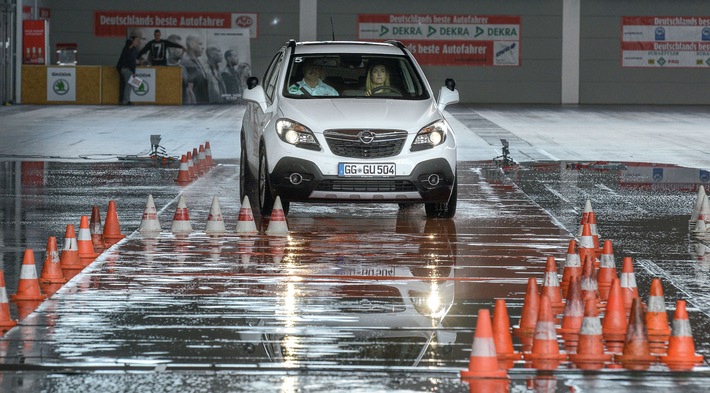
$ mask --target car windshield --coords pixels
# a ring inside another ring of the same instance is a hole
[[[428,99],[429,95],[419,74],[409,59],[404,56],[394,56],[351,54],[326,54],[322,55],[300,55],[292,56],[283,88],[283,95],[290,98],[308,99],[315,98],[327,98],[398,99],[413,100]]]

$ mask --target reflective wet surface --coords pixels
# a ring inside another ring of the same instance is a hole
[[[706,242],[689,235],[688,222],[698,186],[708,181],[701,170],[662,165],[623,163],[540,162],[502,170],[490,162],[459,162],[459,207],[454,220],[426,219],[422,206],[399,210],[396,205],[290,205],[287,236],[239,236],[234,232],[239,211],[238,166],[226,161],[186,188],[176,185],[177,164],[135,160],[100,164],[33,162],[0,162],[2,258],[8,295],[16,292],[23,250],[33,247],[39,273],[43,265],[47,236],[57,236],[60,250],[66,224],[78,226],[80,215],[90,215],[92,205],[99,205],[105,219],[107,201],[116,200],[121,229],[128,237],[104,253],[66,285],[42,289],[57,293],[41,304],[10,303],[11,314],[22,321],[0,339],[3,391],[68,391],[87,384],[105,391],[446,391],[483,391],[508,387],[514,391],[598,390],[643,391],[681,387],[689,391],[704,391],[710,382],[707,363],[688,373],[672,373],[659,363],[644,373],[608,369],[598,373],[582,373],[564,362],[555,373],[539,373],[520,362],[510,372],[510,382],[460,381],[458,371],[467,369],[478,308],[492,308],[495,298],[505,298],[512,325],[517,324],[528,278],[542,279],[547,256],[554,256],[561,267],[569,240],[575,237],[586,198],[593,204],[602,240],[612,240],[618,268],[623,256],[633,256],[640,295],[647,299],[651,278],[662,278],[667,309],[672,312],[677,299],[687,299],[697,353],[710,354],[709,299],[710,257]],[[163,232],[148,238],[137,232],[148,194],[154,197]],[[195,232],[180,238],[169,231],[179,194],[185,197]],[[228,235],[209,238],[203,231],[214,195],[219,197]],[[263,234],[269,219],[256,216],[257,225]]]

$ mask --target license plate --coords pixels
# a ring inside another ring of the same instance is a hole
[[[396,167],[394,163],[338,163],[338,176],[344,177],[359,176],[357,177],[366,176],[390,177],[396,175]]]

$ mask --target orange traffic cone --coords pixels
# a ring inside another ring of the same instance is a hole
[[[211,168],[212,166],[213,168],[214,164],[211,150],[210,143],[211,142],[207,141],[205,143],[205,155],[207,166]]]
[[[280,197],[277,195],[272,211],[269,223],[266,231],[265,232],[266,235],[275,236],[288,236],[289,232],[285,216]]]
[[[532,351],[524,354],[525,360],[532,360],[532,367],[541,370],[554,370],[558,368],[560,362],[565,360],[568,355],[560,352],[555,329],[554,318],[550,300],[547,296],[541,296],[540,303],[540,307],[533,340]]]
[[[103,234],[106,247],[110,247],[117,243],[122,239],[126,237],[126,235],[121,233],[117,212],[116,204],[114,200],[110,200],[108,206],[106,218],[104,226]]]
[[[202,173],[206,173],[209,168],[208,167],[206,160],[205,150],[203,145],[199,145],[198,154],[198,156],[200,164],[200,170]]]
[[[177,178],[175,180],[179,185],[183,186],[188,184],[192,181],[192,177],[189,171],[189,167],[187,159],[187,156],[183,154],[181,160]]]
[[[470,358],[468,370],[461,370],[461,378],[507,378],[507,371],[499,368],[493,336],[489,309],[479,309]]]
[[[645,317],[648,334],[650,350],[654,354],[666,354],[667,348],[670,335],[670,331],[666,309],[664,295],[660,278],[655,278],[652,280]]]
[[[579,333],[584,319],[584,302],[582,296],[582,291],[579,277],[572,277],[567,295],[561,326],[558,330],[564,341],[566,347],[571,351],[576,348],[579,337]]]
[[[187,235],[193,231],[190,221],[189,215],[184,196],[181,195],[178,201],[178,204],[172,221],[171,230],[174,234],[179,235]]]
[[[576,250],[577,244],[576,240],[572,239],[569,243],[564,266],[563,271],[562,280],[560,284],[562,291],[563,296],[567,297],[567,291],[570,281],[573,276],[581,277],[581,262],[580,257]]]
[[[624,257],[623,260],[622,270],[620,278],[620,284],[622,291],[622,295],[624,302],[625,309],[629,312],[634,298],[639,298],[639,294],[635,277],[632,258],[630,257]]]
[[[216,195],[215,195],[212,202],[206,225],[205,231],[207,235],[214,236],[219,236],[225,234],[226,232],[225,224],[222,215],[220,206],[219,201]]]
[[[90,222],[90,231],[93,245],[96,252],[103,252],[105,248],[105,245],[103,237],[103,228],[101,220],[100,211],[99,206],[94,205],[92,208],[92,212]]]
[[[608,352],[615,353],[621,353],[627,328],[627,321],[619,279],[614,279],[611,286],[608,300],[602,324],[602,328],[603,336]]]
[[[688,317],[685,300],[677,300],[676,307],[672,323],[672,334],[669,341],[668,351],[667,355],[660,357],[661,361],[674,371],[688,371],[692,370],[694,366],[703,362],[703,356],[696,354],[691,328]]]
[[[149,194],[144,210],[139,228],[141,235],[145,237],[157,237],[161,231],[161,226],[159,220],[157,211],[152,194]]]
[[[624,347],[622,355],[615,355],[615,361],[620,362],[624,368],[632,370],[645,370],[649,368],[650,364],[658,361],[658,357],[650,354],[649,344],[646,327],[644,323],[643,312],[640,298],[634,298],[632,302],[631,312],[627,329]]]
[[[83,266],[87,266],[97,258],[98,254],[94,252],[93,244],[89,226],[89,220],[88,216],[81,216],[80,221],[80,226],[77,238],[77,246],[80,260]]]
[[[47,295],[42,294],[40,290],[34,258],[34,254],[32,249],[26,249],[24,253],[19,281],[17,289],[17,293],[11,296],[13,301],[31,301],[44,300]]]
[[[579,335],[579,340],[575,354],[570,354],[570,360],[574,363],[577,368],[585,370],[595,370],[603,368],[605,362],[610,362],[612,354],[605,354],[602,339],[602,329],[596,302],[590,299],[585,302],[585,308],[584,317]]]
[[[582,297],[585,301],[588,299],[593,299],[599,303],[600,303],[596,273],[596,271],[593,265],[592,258],[588,253],[585,257],[583,264],[583,271],[580,282],[581,289],[582,293]]]
[[[606,301],[608,298],[612,280],[617,277],[617,272],[611,239],[604,241],[602,253],[600,257],[600,264],[597,276],[597,280],[600,298],[601,300]]]
[[[4,271],[0,268],[0,336],[2,335],[17,324],[17,321],[12,319],[11,317],[6,288],[4,275]]]
[[[188,151],[186,154],[187,163],[188,167],[188,171],[191,181],[193,181],[197,179],[197,174],[194,167],[194,162],[191,151]]]
[[[553,313],[556,315],[560,314],[564,309],[564,304],[562,300],[562,294],[558,279],[556,263],[553,256],[548,256],[547,258],[543,284],[541,290],[541,296],[547,296],[551,303]]]
[[[40,284],[63,284],[67,282],[62,271],[57,244],[56,237],[50,236],[47,241],[45,262],[44,262],[39,281]]]
[[[584,261],[585,254],[589,254],[595,262],[596,256],[594,242],[590,224],[587,221],[583,226],[582,234],[580,238],[578,249],[581,261]]]
[[[196,176],[198,176],[198,177],[204,173],[202,169],[203,169],[203,166],[200,162],[199,153],[197,148],[193,148],[192,152],[193,166],[194,171]]]
[[[598,228],[595,213],[594,211],[590,211],[588,215],[588,219],[587,220],[589,224],[592,235],[592,239],[593,241],[595,254],[598,254],[600,248],[600,244]]]
[[[72,224],[67,224],[64,239],[64,245],[60,259],[60,265],[64,272],[67,279],[70,279],[73,275],[71,277],[67,274],[67,270],[82,270],[84,267],[80,260],[74,225]]]
[[[519,338],[522,344],[522,351],[527,352],[531,350],[532,342],[538,315],[540,298],[538,291],[538,286],[535,278],[531,277],[528,280],[528,284],[521,312],[520,322],[518,326],[513,328],[513,335]]]
[[[496,299],[492,327],[494,341],[500,369],[508,369],[514,367],[514,361],[521,359],[521,354],[514,351],[508,314],[505,299]]]
[[[578,230],[577,237],[582,236],[583,226],[584,224],[588,222],[588,218],[589,212],[593,211],[590,200],[586,199],[585,203],[585,207],[583,211],[583,213],[580,220],[580,224],[578,228]]]
[[[255,223],[254,218],[250,204],[248,196],[245,196],[242,202],[242,204],[239,212],[238,221],[236,229],[236,234],[245,234],[245,235],[258,233]]]

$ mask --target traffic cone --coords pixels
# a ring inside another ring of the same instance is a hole
[[[178,235],[186,235],[192,232],[193,230],[190,220],[189,215],[184,196],[181,195],[178,201],[178,203],[173,219],[171,227],[171,233]]]
[[[606,301],[608,298],[612,280],[617,277],[617,273],[611,240],[605,240],[603,244],[603,249],[600,258],[600,264],[597,275],[597,280],[599,293],[601,301]]]
[[[211,150],[210,143],[211,142],[207,141],[205,143],[205,157],[207,166],[211,168],[215,165],[214,164]]]
[[[627,321],[619,279],[613,279],[602,324],[602,328],[603,336],[608,352],[615,353],[621,353],[627,328]]]
[[[81,216],[79,231],[77,237],[77,247],[80,260],[83,266],[87,266],[97,258],[99,254],[95,253],[94,250],[89,225],[89,216]]]
[[[17,321],[12,319],[11,317],[6,287],[4,275],[4,271],[0,268],[0,337],[6,332],[17,324]]]
[[[194,167],[194,161],[192,155],[192,154],[189,150],[186,154],[188,169],[189,176],[191,181],[193,181],[197,179],[197,174]]]
[[[108,206],[106,218],[104,226],[103,236],[106,247],[110,247],[117,243],[122,239],[126,237],[126,235],[121,233],[117,212],[116,204],[114,200],[110,200]]]
[[[588,222],[588,216],[591,211],[593,211],[590,200],[586,198],[585,205],[582,216],[580,220],[580,224],[578,228],[578,230],[577,237],[582,236],[583,229],[583,225]]]
[[[207,164],[206,159],[205,150],[203,145],[199,145],[198,154],[198,156],[200,164],[200,169],[202,173],[206,173],[208,171],[209,167]]]
[[[598,290],[598,286],[596,274],[596,270],[593,265],[592,258],[588,253],[585,257],[583,265],[583,271],[580,282],[582,297],[584,300],[589,299],[594,299],[599,305],[600,301]]]
[[[587,222],[589,223],[591,234],[592,232],[592,238],[594,247],[595,255],[599,253],[600,247],[600,237],[597,224],[595,211],[589,212]]]
[[[285,216],[280,197],[277,195],[272,211],[268,226],[264,234],[271,236],[288,236],[289,232]]]
[[[602,339],[602,329],[596,302],[590,299],[585,302],[584,317],[579,335],[579,339],[575,354],[570,354],[570,360],[574,363],[577,368],[585,370],[597,370],[603,368],[605,362],[611,361],[612,355],[604,353],[604,347]]]
[[[562,294],[558,279],[556,263],[553,256],[548,256],[547,258],[543,284],[541,290],[540,296],[547,296],[550,300],[554,315],[560,314],[564,309],[564,304],[562,300]]]
[[[37,301],[46,299],[46,295],[42,294],[40,290],[34,258],[34,254],[32,249],[26,249],[24,253],[21,269],[20,277],[17,289],[17,293],[11,296],[13,301]]]
[[[577,244],[576,240],[572,239],[569,243],[562,275],[562,279],[560,285],[564,297],[566,297],[569,284],[572,277],[576,276],[581,278],[581,262],[580,257],[576,250]]]
[[[57,244],[56,237],[50,236],[47,241],[45,262],[44,262],[39,280],[39,284],[63,284],[67,282],[62,271]]]
[[[500,369],[508,369],[514,367],[514,361],[521,359],[521,354],[514,351],[508,314],[505,299],[496,299],[492,324],[492,328],[494,341]]]
[[[645,317],[648,334],[650,350],[654,354],[666,354],[667,348],[670,333],[667,312],[666,312],[664,295],[661,281],[658,277],[652,280]]]
[[[217,236],[222,235],[226,233],[225,223],[224,223],[219,202],[219,201],[216,195],[213,198],[208,217],[205,231],[207,235],[213,236]]]
[[[103,237],[103,226],[101,221],[100,210],[99,206],[92,206],[92,211],[91,218],[89,223],[91,236],[93,245],[96,252],[103,252],[105,248],[105,245]]]
[[[541,370],[554,370],[558,368],[560,362],[565,360],[567,356],[565,353],[561,353],[557,339],[553,313],[550,299],[546,296],[541,296],[540,303],[540,307],[533,340],[532,351],[524,354],[525,360],[532,361],[532,367]]]
[[[622,355],[615,355],[615,361],[620,362],[624,368],[631,370],[647,370],[651,363],[658,362],[658,357],[650,354],[649,344],[646,326],[644,322],[642,306],[640,298],[633,298],[630,316]]]
[[[623,260],[622,271],[620,277],[620,286],[621,286],[625,309],[629,312],[633,298],[639,298],[639,294],[634,271],[632,257],[624,257]]]
[[[506,393],[510,391],[510,387],[511,381],[507,379],[501,379],[503,378],[495,379],[472,378],[468,379],[465,379],[464,382],[469,385],[469,393]]]
[[[562,337],[567,348],[574,353],[573,349],[577,347],[577,343],[579,338],[579,334],[584,318],[584,302],[582,296],[582,291],[579,277],[572,277],[569,288],[566,300],[563,318],[558,332]]]
[[[183,154],[181,160],[177,178],[175,180],[179,185],[184,186],[188,184],[192,181],[192,177],[189,172],[189,168],[187,158],[187,156]]]
[[[703,185],[699,185],[694,206],[691,216],[690,221],[691,225],[693,225],[697,222],[703,202],[706,197],[706,193]]]
[[[687,313],[685,300],[677,300],[672,325],[672,334],[670,337],[667,355],[661,356],[660,360],[669,367],[672,371],[688,371],[692,370],[694,366],[703,362],[703,356],[695,353],[695,349],[692,332]]]
[[[693,228],[693,233],[696,237],[703,238],[707,235],[708,231],[707,226],[704,220],[698,220],[695,225],[694,230]]]
[[[580,256],[580,260],[584,261],[585,254],[589,254],[595,262],[596,256],[594,242],[593,237],[589,223],[585,223],[583,226],[583,230],[582,235],[579,242],[578,251]]]
[[[250,234],[258,234],[258,232],[254,219],[248,196],[245,196],[242,202],[242,204],[239,212],[238,221],[236,229],[236,233],[239,234],[249,235]]]
[[[507,378],[507,370],[501,370],[499,367],[493,335],[489,309],[479,309],[478,314],[476,328],[474,335],[468,370],[461,370],[461,378]]]
[[[161,231],[161,226],[159,221],[158,214],[154,201],[152,194],[149,194],[142,217],[142,219],[139,227],[139,231],[143,237],[154,237],[158,235]]]
[[[197,148],[193,148],[192,153],[193,164],[195,175],[199,177],[200,176],[204,173],[203,168],[203,166],[200,161],[198,149]]]
[[[81,271],[84,267],[80,260],[78,249],[78,245],[75,232],[75,228],[73,224],[67,224],[64,239],[64,245],[60,259],[60,265],[67,280],[72,278],[67,274],[67,270],[74,270]]]
[[[526,292],[521,312],[521,315],[519,325],[513,328],[513,335],[519,338],[522,344],[522,351],[526,352],[530,351],[532,344],[532,339],[534,334],[539,308],[540,297],[538,291],[538,286],[535,278],[529,277]]]
[[[710,200],[709,200],[707,195],[706,194],[702,201],[700,211],[699,210],[697,221],[699,222],[703,221],[707,225],[709,220],[710,222]]]

